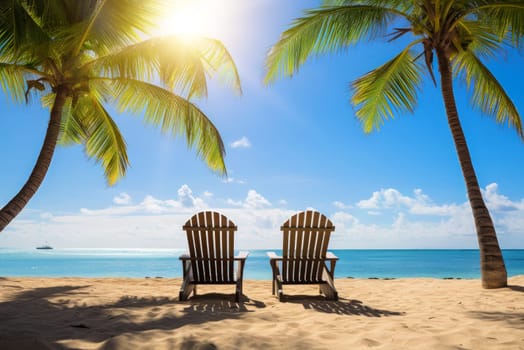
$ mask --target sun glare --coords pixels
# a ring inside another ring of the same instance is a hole
[[[159,35],[177,34],[187,38],[198,36],[215,37],[220,28],[225,23],[220,23],[221,13],[225,9],[220,9],[220,2],[215,0],[177,0],[172,2],[172,8],[166,16],[159,21]]]

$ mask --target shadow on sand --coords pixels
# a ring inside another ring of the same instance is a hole
[[[254,308],[264,308],[267,306],[263,302],[248,298],[247,296],[243,295],[240,302],[234,302],[234,295],[217,293],[207,293],[202,295],[192,296],[187,302],[180,302],[180,304],[190,304],[182,311],[188,314],[195,313],[204,313],[208,314],[217,312],[222,313],[235,313],[254,312]]]
[[[524,293],[524,286],[510,285],[508,285],[508,288],[512,290],[517,292],[521,292]]]
[[[105,304],[88,305],[78,303],[85,297],[89,301],[89,293],[87,289],[92,285],[69,285],[63,286],[30,289],[13,293],[14,297],[9,300],[0,303],[0,350],[15,349],[69,349],[61,342],[70,339],[86,341],[92,343],[105,343],[102,349],[124,349],[115,338],[121,335],[127,336],[151,330],[167,330],[172,331],[184,326],[230,319],[239,319],[243,313],[254,312],[256,308],[265,308],[265,303],[245,297],[238,303],[234,302],[234,295],[212,294],[199,295],[180,303],[176,297],[122,297],[118,301]],[[190,337],[174,344],[172,348],[183,349],[217,349],[213,343],[202,343]],[[141,317],[137,312],[142,312],[146,309],[147,318]],[[38,329],[34,329],[34,324],[38,324]]]
[[[502,311],[504,312],[486,311],[474,311],[470,312],[473,317],[494,322],[502,322],[506,323],[510,326],[515,328],[524,330],[524,313],[520,312]],[[515,292],[524,293],[524,287],[516,285],[509,285],[507,288]]]
[[[501,312],[475,311],[470,313],[473,317],[490,321],[497,322],[503,322],[514,328],[520,329],[524,330],[524,313],[520,312]]]
[[[282,301],[285,302],[294,303],[303,305],[304,309],[311,309],[319,312],[342,315],[364,316],[371,317],[400,316],[404,315],[404,312],[391,311],[378,309],[367,306],[358,300],[352,300],[340,298],[338,301],[331,301],[322,296],[292,295],[284,295]]]

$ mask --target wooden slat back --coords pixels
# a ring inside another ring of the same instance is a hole
[[[324,215],[316,211],[309,210],[294,215],[283,224],[281,228],[283,235],[283,250],[282,277],[284,282],[309,282],[313,283],[322,280],[322,265],[326,255],[331,232],[335,229],[331,221]]]
[[[237,229],[237,226],[225,216],[217,212],[209,211],[204,211],[196,214],[187,221],[183,227],[186,232],[193,271],[194,278],[196,282],[221,283],[234,283],[234,233]]]

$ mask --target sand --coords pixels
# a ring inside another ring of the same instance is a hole
[[[373,279],[336,279],[340,300],[336,302],[326,300],[319,296],[315,286],[284,286],[284,292],[290,296],[284,303],[271,295],[271,281],[244,281],[245,300],[241,303],[234,303],[233,286],[199,286],[199,295],[185,302],[178,302],[177,297],[180,279],[151,278],[138,279],[114,278],[0,278],[0,349],[201,349],[474,349],[524,349],[524,275],[509,278],[509,288],[493,290],[483,290],[478,280],[408,279],[379,280]]]

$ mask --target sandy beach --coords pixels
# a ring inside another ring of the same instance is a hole
[[[318,295],[316,286],[285,286],[284,291],[289,296],[285,302],[279,302],[271,293],[271,281],[244,281],[244,301],[236,304],[232,294],[234,286],[199,286],[199,295],[185,302],[178,302],[177,294],[181,279],[151,278],[137,279],[117,278],[0,278],[0,349],[273,349],[524,349],[524,275],[509,278],[509,288],[494,290],[483,290],[478,280],[408,279],[337,279],[336,284],[340,298],[338,302],[328,301]]]

